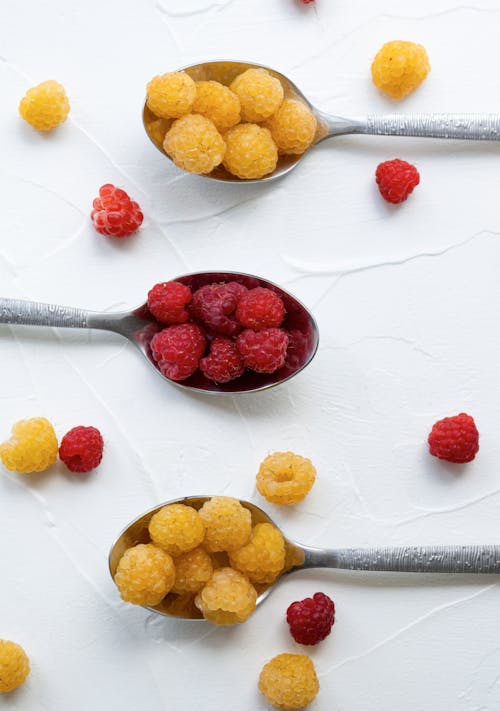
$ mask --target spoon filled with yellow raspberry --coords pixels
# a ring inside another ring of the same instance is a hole
[[[276,70],[255,63],[228,61],[211,61],[155,76],[148,84],[143,114],[144,127],[149,137],[157,148],[183,170],[223,182],[240,182],[269,181],[290,172],[313,146],[328,138],[346,134],[363,134],[483,140],[500,140],[500,114],[456,114],[444,113],[368,115],[364,118],[351,119],[325,113],[314,107],[291,80]],[[416,48],[418,62],[408,62],[406,43],[391,43],[374,62],[374,82],[393,97],[401,98],[421,82],[429,69],[426,57],[421,58]],[[399,83],[406,77],[406,85],[396,85],[385,65],[398,59]]]

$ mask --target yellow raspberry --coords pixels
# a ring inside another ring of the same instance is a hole
[[[430,65],[425,48],[421,45],[406,41],[392,41],[383,45],[375,57],[371,67],[373,83],[380,89],[395,99],[402,99],[419,87],[430,71]]]
[[[21,100],[19,106],[19,110],[21,117],[37,130],[46,131],[50,130],[66,120],[70,109],[69,102],[64,87],[54,80],[49,80],[29,89]]]
[[[138,544],[125,552],[119,562],[115,576],[115,582],[123,600],[137,605],[150,606],[158,605],[173,587],[175,580],[175,569],[173,560],[168,553],[152,544]]]
[[[0,640],[0,693],[5,692],[9,692],[19,687],[24,682],[30,671],[29,659],[21,646],[11,641],[5,640]]]
[[[228,497],[213,497],[200,508],[199,514],[205,522],[206,528],[204,547],[210,552],[233,551],[243,546],[249,541],[251,534],[251,514],[249,510],[243,507],[237,499]]]
[[[210,555],[203,548],[198,547],[176,558],[175,562],[176,578],[172,591],[179,594],[186,593],[197,593],[206,584],[213,574],[213,567]]]
[[[272,583],[283,569],[285,564],[285,544],[283,536],[277,528],[269,523],[259,523],[253,529],[251,538],[249,543],[236,551],[232,552],[229,557],[231,566],[244,574],[254,583]]]
[[[195,548],[201,544],[205,535],[205,525],[203,520],[195,509],[183,504],[171,504],[161,508],[158,512],[153,515],[149,524],[149,531],[152,541],[161,547],[172,556],[177,556]]]
[[[308,459],[290,452],[275,452],[264,459],[260,466],[256,479],[257,488],[260,494],[272,503],[284,505],[294,504],[304,499],[314,484],[316,474],[316,470],[311,461]]]
[[[223,163],[225,168],[231,173],[242,179],[258,179],[274,171],[278,158],[278,152],[269,130],[254,124],[239,124],[239,125],[231,129],[225,134],[226,150]]]
[[[241,112],[242,120],[248,122],[258,122],[266,119],[276,112],[283,100],[284,94],[283,87],[278,79],[270,75],[266,69],[260,68],[256,68],[247,70],[235,78],[229,88],[238,95],[241,103]]]
[[[193,103],[196,96],[196,85],[189,75],[184,72],[173,72],[155,76],[147,85],[147,96],[146,103],[150,110],[157,116],[161,118],[179,118],[190,112]]]
[[[319,683],[312,660],[306,655],[285,653],[276,656],[264,665],[260,675],[258,685],[259,689],[269,703],[280,709],[287,710],[301,709],[311,703],[315,698],[319,690]]]
[[[146,124],[148,134],[158,148],[162,149],[164,140],[166,135],[172,124],[172,120],[168,119],[157,119]]]
[[[41,472],[48,468],[56,461],[58,452],[58,443],[54,429],[50,422],[46,418],[40,417],[18,421],[12,428],[12,435],[9,440],[0,445],[0,459],[7,469],[21,473]]]
[[[213,576],[200,592],[195,599],[195,604],[207,620],[216,624],[223,625],[243,623],[255,609],[257,596],[256,590],[244,575],[232,568],[226,567],[214,571]]]
[[[285,154],[302,154],[310,147],[316,134],[317,122],[313,113],[303,102],[293,99],[285,99],[278,110],[265,124],[270,131],[280,153]]]
[[[237,95],[226,86],[216,81],[200,81],[196,83],[197,93],[192,109],[193,113],[200,114],[211,120],[219,131],[224,131],[239,123],[240,119],[240,101]]]
[[[174,122],[171,128],[166,135],[163,145],[165,151],[172,159],[177,166],[189,172],[197,174],[204,174],[209,173],[222,162],[226,148],[225,143],[212,121],[198,114],[190,114]]]

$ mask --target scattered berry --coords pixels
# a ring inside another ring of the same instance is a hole
[[[294,504],[304,499],[313,486],[316,476],[316,470],[310,460],[291,452],[275,452],[264,459],[260,466],[256,479],[256,483],[259,493],[272,503],[283,505]]]
[[[159,604],[172,588],[175,580],[175,570],[173,560],[168,553],[152,544],[138,544],[125,552],[119,562],[115,576],[115,581],[121,596],[124,601],[143,606],[153,606]]]
[[[257,594],[254,588],[245,576],[229,567],[216,569],[211,578],[195,599],[195,604],[207,620],[216,624],[223,625],[243,623],[255,609]]]
[[[18,421],[12,428],[12,435],[9,440],[0,445],[0,458],[3,464],[8,470],[23,473],[41,472],[49,468],[57,460],[58,443],[54,428],[46,418],[40,417]]]
[[[274,292],[268,288],[256,287],[248,291],[241,298],[238,304],[236,312],[236,317],[244,327],[257,331],[267,328],[278,328],[284,319],[285,311],[283,300]]]
[[[281,654],[276,656],[264,665],[259,678],[258,687],[268,702],[278,708],[286,710],[301,709],[313,701],[319,690],[319,682],[316,675],[313,663],[307,655],[287,654]]]
[[[287,334],[284,330],[276,328],[267,328],[258,332],[248,329],[244,331],[237,337],[236,342],[238,348],[244,360],[245,366],[256,372],[263,373],[272,373],[282,367],[285,361],[289,339]]]
[[[405,201],[420,181],[420,177],[416,167],[403,160],[395,159],[378,164],[376,171],[376,180],[382,197],[388,202],[395,204]]]
[[[233,551],[247,544],[251,535],[251,513],[235,498],[219,496],[213,497],[200,508],[199,514],[205,522],[206,528],[204,546],[209,552],[228,551]]]
[[[203,286],[194,292],[191,310],[193,317],[204,324],[208,329],[222,335],[231,336],[238,334],[242,327],[236,319],[235,313],[240,298],[247,290],[244,286],[234,282],[223,284],[211,284]]]
[[[37,130],[46,131],[50,130],[66,120],[70,108],[67,96],[64,87],[53,79],[42,83],[28,90],[19,105],[19,110],[21,117]]]
[[[166,153],[179,168],[195,174],[205,174],[209,173],[222,162],[226,148],[224,141],[211,120],[198,114],[189,114],[174,122],[172,126],[165,136],[163,146]]]
[[[242,123],[229,130],[225,135],[226,147],[223,163],[224,167],[232,174],[242,179],[258,179],[273,172],[276,167],[278,156],[277,148],[268,129],[252,123]]]
[[[0,693],[9,692],[17,688],[23,684],[30,671],[29,659],[21,646],[11,641],[0,639]]]
[[[225,383],[235,379],[241,376],[245,369],[242,357],[239,352],[234,341],[228,338],[217,337],[213,339],[210,345],[210,351],[209,355],[201,359],[199,365],[200,369],[205,376],[217,383]]]
[[[431,68],[425,48],[421,45],[406,41],[392,41],[383,45],[373,60],[371,69],[373,82],[381,90],[395,99],[402,99],[416,89],[425,80]]]
[[[174,557],[198,547],[203,541],[205,534],[205,525],[203,520],[195,509],[183,504],[171,504],[162,507],[159,511],[152,516],[148,528],[152,541]]]
[[[63,436],[59,450],[59,457],[71,472],[85,473],[97,467],[101,463],[103,452],[103,439],[98,429],[92,427],[76,426]]]
[[[196,83],[184,72],[172,72],[154,77],[147,85],[147,105],[152,112],[157,116],[161,118],[179,118],[190,112],[196,96]]]
[[[246,575],[252,583],[272,583],[283,570],[285,563],[285,543],[282,535],[276,527],[269,523],[259,523],[253,528],[250,541],[244,546],[233,552],[229,556],[231,566]]]
[[[205,350],[206,342],[203,330],[196,324],[187,323],[171,326],[154,335],[150,343],[152,355],[162,374],[171,379],[177,381],[184,380],[192,375],[196,370]]]
[[[193,113],[200,114],[211,120],[219,131],[224,131],[239,123],[241,106],[238,96],[226,86],[216,81],[200,81],[196,83],[197,94],[192,109]]]
[[[265,120],[275,113],[283,100],[284,94],[283,88],[279,80],[271,75],[265,68],[251,68],[236,77],[230,85],[230,89],[237,94],[241,103],[241,117],[244,122],[257,122]]]
[[[313,113],[303,102],[293,99],[284,99],[278,110],[265,124],[271,132],[272,137],[278,148],[280,154],[302,154],[310,147],[316,134],[317,122]]]
[[[203,548],[199,547],[179,556],[175,560],[176,578],[172,592],[180,594],[195,593],[199,592],[213,575],[213,567],[210,555]]]
[[[192,301],[192,294],[189,287],[176,281],[157,283],[148,293],[148,307],[153,316],[162,322],[170,325],[187,322],[189,318],[189,314],[185,307]]]
[[[428,437],[429,450],[432,455],[454,463],[465,463],[473,460],[479,449],[479,434],[473,418],[464,412],[455,416],[443,418],[435,423]]]
[[[105,184],[99,190],[99,197],[94,199],[91,217],[96,231],[101,234],[120,238],[130,236],[139,228],[143,220],[143,214],[137,202],[131,200],[125,191],[110,184]]]
[[[287,608],[286,618],[289,625],[291,634],[296,642],[305,645],[314,645],[323,640],[330,634],[335,618],[335,606],[332,600],[323,593],[319,592],[314,594],[312,598],[306,598],[301,601],[294,602]]]

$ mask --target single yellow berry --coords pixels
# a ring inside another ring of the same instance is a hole
[[[162,548],[172,556],[177,556],[195,548],[201,544],[205,535],[205,525],[203,520],[195,509],[183,504],[171,504],[161,508],[151,519],[149,525],[149,531],[152,541]]]
[[[0,693],[12,691],[20,686],[24,682],[30,671],[29,659],[21,646],[11,641],[5,640],[0,640]]]
[[[211,557],[203,548],[199,547],[181,555],[175,559],[176,577],[175,584],[171,591],[180,594],[187,593],[195,593],[199,592],[212,576],[213,568]]]
[[[19,421],[12,427],[12,435],[9,440],[0,445],[0,459],[7,469],[21,473],[30,473],[44,471],[56,461],[58,452],[58,444],[54,428],[46,418],[39,417]]]
[[[256,483],[259,493],[272,503],[285,505],[294,504],[303,500],[313,486],[316,475],[316,470],[311,461],[308,459],[290,452],[275,452],[264,459],[260,466],[256,479]]]
[[[189,75],[184,72],[172,72],[156,76],[147,84],[147,96],[146,103],[150,110],[157,116],[161,118],[179,118],[190,112],[191,108],[196,96],[196,85]]]
[[[158,605],[173,587],[175,580],[175,570],[174,563],[170,555],[153,544],[138,544],[125,552],[119,562],[115,576],[115,582],[123,600],[137,605],[150,606]]]
[[[310,147],[316,134],[317,122],[313,113],[303,102],[293,99],[285,99],[278,110],[265,124],[270,131],[280,153],[285,154],[302,154]]]
[[[244,622],[254,610],[256,606],[257,593],[255,589],[244,575],[231,568],[227,567],[215,570],[211,578],[195,599],[195,604],[208,621],[221,625],[235,624]]]
[[[276,112],[283,100],[284,92],[280,81],[263,68],[252,68],[235,77],[229,88],[238,95],[241,103],[241,113],[242,121],[249,122],[258,122],[266,119]]]
[[[245,546],[229,554],[230,565],[244,574],[254,583],[272,583],[284,568],[285,560],[285,544],[283,536],[277,528],[269,523],[259,523],[253,529],[250,541]]]
[[[237,125],[225,134],[226,150],[223,163],[225,168],[231,173],[242,179],[258,179],[270,173],[275,169],[278,158],[278,152],[269,130],[254,124],[245,123]]]
[[[306,655],[285,653],[276,656],[264,665],[259,678],[258,687],[268,702],[278,708],[288,711],[304,708],[314,700],[319,690],[319,683],[312,660]]]
[[[425,48],[421,45],[406,41],[392,41],[383,45],[373,60],[371,68],[373,82],[377,87],[395,99],[402,99],[413,91],[425,80],[431,68]]]
[[[204,546],[208,552],[233,551],[243,546],[249,541],[251,534],[251,513],[237,499],[228,497],[213,497],[200,508],[199,513],[205,523],[206,527]]]
[[[19,110],[21,117],[37,130],[46,131],[50,130],[66,120],[70,107],[68,99],[64,87],[56,81],[52,80],[48,80],[28,90],[19,105]]]
[[[197,92],[195,100],[192,107],[192,112],[200,114],[211,120],[219,131],[224,131],[239,123],[241,106],[238,96],[226,86],[216,81],[200,81],[196,83]]]
[[[163,145],[165,151],[172,159],[176,165],[182,169],[192,173],[203,174],[209,173],[222,162],[226,148],[225,143],[212,121],[198,114],[189,114],[174,122],[166,135]]]

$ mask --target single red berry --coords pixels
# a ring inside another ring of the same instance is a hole
[[[390,203],[397,204],[405,201],[413,190],[420,182],[420,177],[416,167],[405,161],[399,159],[395,159],[378,164],[376,171],[376,180],[381,194],[384,199]]]
[[[335,621],[335,606],[332,600],[323,593],[319,592],[314,594],[312,598],[306,598],[301,601],[294,602],[287,608],[286,618],[290,628],[290,631],[295,641],[304,645],[314,645],[326,638],[330,633]]]
[[[303,4],[309,4],[315,1],[313,0],[301,0],[299,1]]]
[[[276,328],[269,328],[257,332],[249,329],[244,330],[236,339],[236,345],[243,358],[245,366],[256,372],[263,373],[272,373],[282,367],[285,361],[289,340],[289,336],[284,330]]]
[[[103,452],[103,439],[98,429],[91,426],[78,426],[73,428],[63,436],[59,449],[59,457],[71,472],[85,473],[97,467],[101,463]]]
[[[238,350],[234,341],[228,338],[216,337],[211,343],[209,355],[201,359],[199,365],[200,369],[206,377],[217,383],[223,383],[228,382],[242,375],[245,369],[243,359]]]
[[[143,220],[143,214],[137,202],[131,200],[126,192],[110,184],[105,184],[99,190],[99,197],[94,199],[91,217],[96,231],[101,234],[120,238],[129,236],[139,228]]]
[[[178,381],[188,378],[196,371],[206,346],[206,341],[204,332],[198,325],[189,323],[170,326],[154,335],[150,344],[153,357],[162,373],[170,379]]]
[[[189,314],[185,307],[192,301],[192,294],[189,287],[178,282],[172,281],[157,284],[148,292],[148,307],[151,313],[160,321],[169,325],[188,322]]]
[[[473,460],[479,449],[479,434],[472,416],[464,413],[442,419],[435,423],[428,437],[429,451],[434,456],[455,463],[465,463]]]
[[[284,319],[285,309],[282,299],[274,292],[267,288],[257,287],[248,291],[240,298],[236,312],[236,317],[244,327],[257,331],[266,328],[278,328]]]
[[[194,292],[191,307],[191,312],[194,318],[202,323],[210,330],[218,334],[229,336],[237,335],[242,329],[235,316],[236,309],[241,295],[247,291],[245,287],[235,282],[205,285]]]

